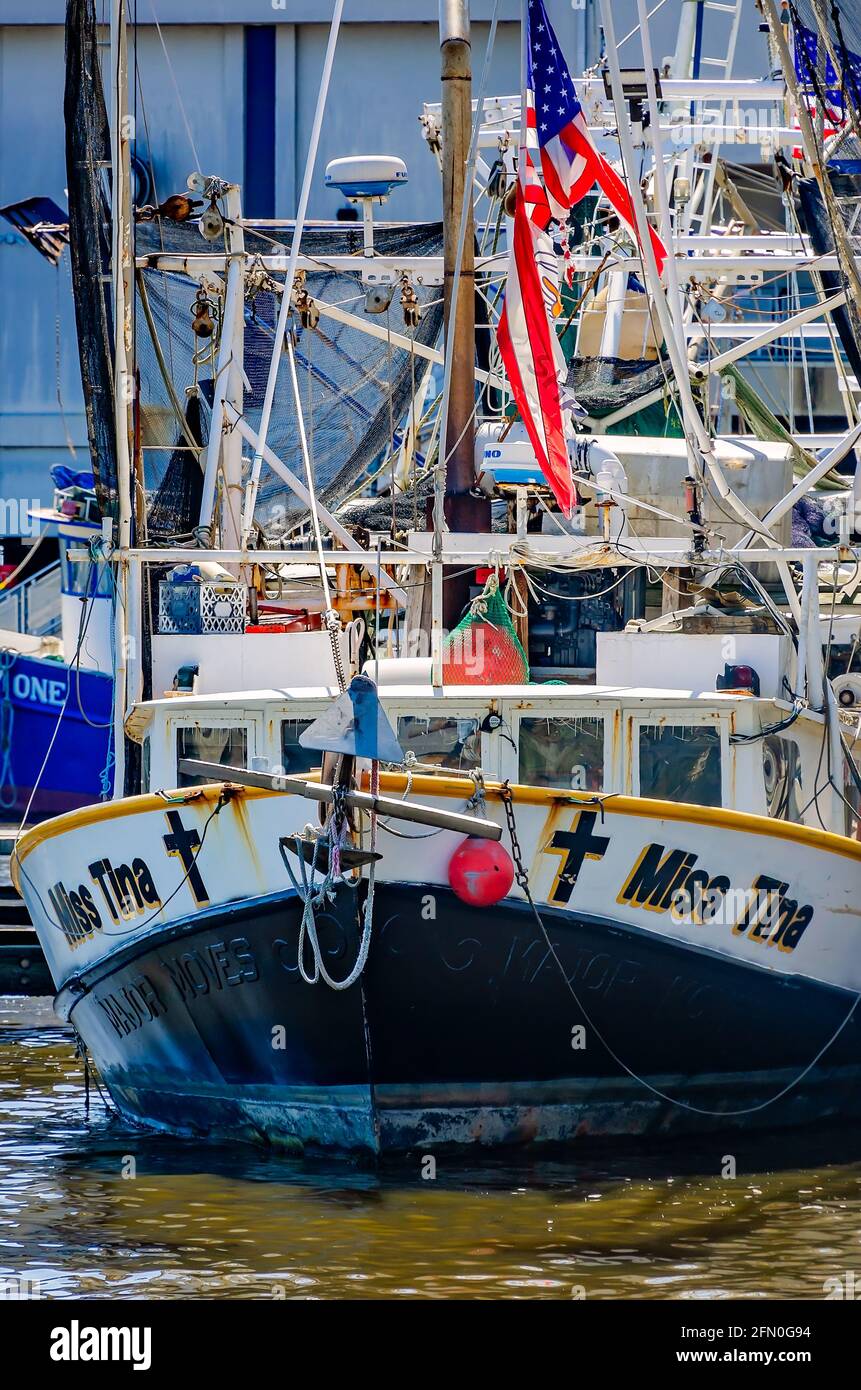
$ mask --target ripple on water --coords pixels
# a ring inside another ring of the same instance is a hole
[[[372,1171],[346,1162],[291,1160],[243,1146],[216,1148],[143,1134],[116,1124],[95,1091],[85,1118],[83,1078],[69,1032],[49,1022],[41,1000],[28,1015],[26,1001],[0,1001],[0,1276],[38,1280],[43,1297],[413,1298],[798,1298],[822,1296],[824,1280],[859,1266],[857,1232],[861,1215],[861,1131],[732,1141],[739,1176],[731,1182],[720,1177],[727,1139],[690,1150],[456,1161],[439,1156],[436,1181],[422,1181],[419,1160]]]

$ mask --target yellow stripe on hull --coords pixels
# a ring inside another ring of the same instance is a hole
[[[511,791],[515,803],[538,806],[564,804],[604,806],[616,814],[668,821],[686,822],[793,841],[861,862],[861,842],[824,830],[725,808],[712,808],[616,794],[581,792],[512,784]],[[41,844],[67,832],[122,817],[163,809],[171,804],[210,803],[217,800],[226,782],[171,792],[145,794],[80,808],[33,827],[19,840],[11,864],[12,878],[18,891],[17,865]],[[415,775],[410,781],[405,774],[388,772],[380,774],[380,791],[402,793],[408,788],[420,798],[435,797],[468,800],[476,789],[472,779]],[[243,787],[236,789],[236,797],[255,800],[284,794],[273,790]],[[500,801],[502,794],[500,783],[485,783],[487,800]]]

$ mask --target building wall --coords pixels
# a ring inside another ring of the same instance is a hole
[[[161,29],[142,23],[132,35],[137,149],[152,166],[159,200],[183,188],[193,168],[242,182],[249,190],[248,214],[288,217],[294,214],[319,84],[332,0],[154,0],[140,5],[141,19],[157,14]],[[408,220],[439,217],[439,175],[417,122],[424,101],[439,100],[438,6],[434,0],[347,0],[309,210],[310,217],[333,217],[342,200],[322,185],[327,160],[351,153],[393,153],[406,159],[411,182],[392,197],[391,216]],[[50,500],[49,465],[70,459],[69,440],[76,447],[80,466],[88,466],[67,255],[55,271],[0,219],[0,496]],[[2,0],[0,7],[0,206],[37,193],[66,205],[62,105],[64,0]],[[598,58],[595,0],[546,0],[547,8],[574,73]],[[520,86],[519,0],[499,0],[499,25],[487,94],[514,93]],[[681,0],[667,0],[653,22],[656,55],[672,51]],[[489,0],[472,0],[474,83],[479,80],[492,5]],[[636,23],[636,0],[612,0],[619,37]],[[635,39],[622,50],[626,65],[640,61]]]

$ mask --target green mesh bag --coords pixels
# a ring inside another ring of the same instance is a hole
[[[523,684],[529,681],[528,659],[518,638],[495,575],[490,575],[481,595],[472,602],[468,612],[443,643],[443,683],[450,685],[468,685]]]

